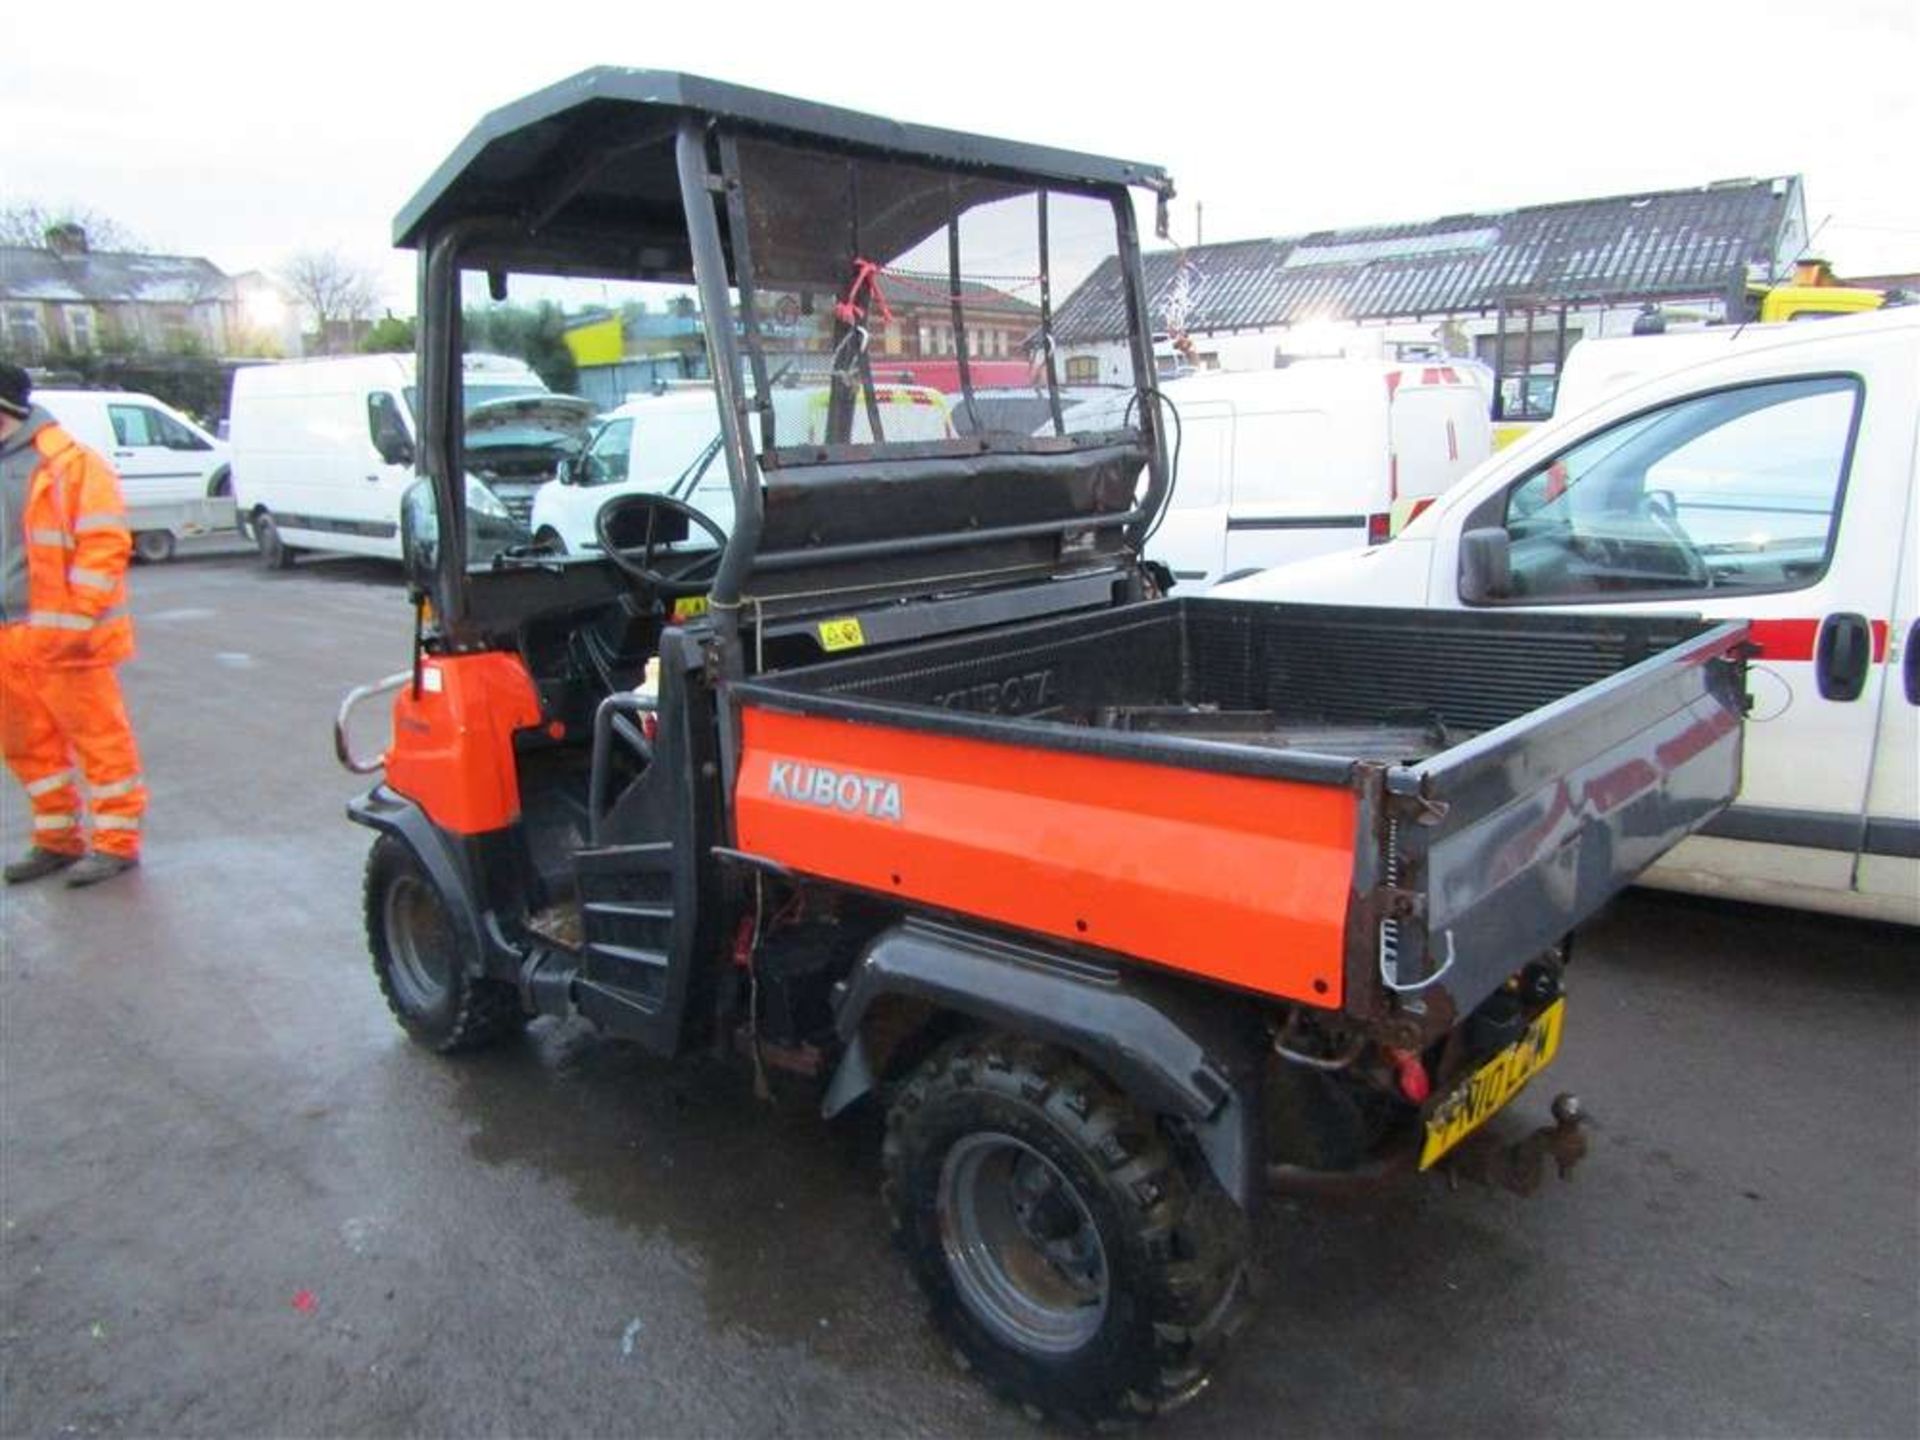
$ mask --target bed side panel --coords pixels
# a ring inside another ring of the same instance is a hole
[[[1343,787],[1178,768],[747,707],[743,711],[743,755],[734,799],[739,847],[794,870],[1155,963],[1255,991],[1334,1008],[1343,1001],[1342,942],[1353,872],[1357,796]]]

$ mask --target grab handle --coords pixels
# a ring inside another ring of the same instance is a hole
[[[351,750],[347,729],[352,712],[365,701],[397,689],[411,681],[413,671],[400,672],[373,683],[354,688],[343,698],[334,723],[334,740],[336,757],[341,765],[352,773],[365,775],[384,768],[386,751],[382,751],[373,759],[360,759]]]

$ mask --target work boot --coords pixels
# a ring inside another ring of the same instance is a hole
[[[70,889],[90,886],[112,878],[138,865],[138,857],[126,857],[97,852],[87,856],[73,867],[66,880],[66,884]]]
[[[32,881],[47,876],[74,865],[83,858],[81,853],[55,851],[34,845],[19,859],[4,866],[4,881],[9,885]]]

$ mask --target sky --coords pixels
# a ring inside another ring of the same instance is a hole
[[[91,0],[82,32],[0,48],[0,203],[82,207],[116,219],[157,251],[206,255],[228,272],[275,267],[299,249],[332,249],[375,269],[396,312],[412,311],[412,260],[391,250],[391,217],[485,111],[596,63],[685,70],[885,115],[1162,164],[1175,176],[1174,238],[1224,241],[1752,177],[1803,174],[1815,247],[1845,275],[1920,270],[1920,0],[1827,0],[1818,6],[1708,0],[1464,3],[1093,5],[970,3],[836,7],[785,3],[466,5],[459,8],[341,0],[311,8],[178,0],[166,7]]]

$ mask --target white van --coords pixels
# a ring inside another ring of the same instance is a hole
[[[1751,667],[1745,779],[1739,804],[1649,872],[1649,884],[1920,925],[1920,633],[1920,501],[1916,501],[1916,440],[1920,425],[1920,309],[1901,309],[1714,338],[1715,358],[1659,375],[1541,426],[1440,499],[1390,544],[1306,562],[1225,587],[1231,597],[1359,605],[1656,610],[1751,620],[1759,652]]]
[[[601,418],[589,434],[580,457],[534,494],[529,522],[535,544],[557,553],[577,554],[599,549],[594,523],[601,508],[613,497],[642,490],[681,498],[730,532],[735,511],[725,464],[717,463],[719,421],[714,391],[707,385],[693,385],[633,398]],[[953,439],[954,429],[948,398],[923,385],[883,384],[874,386],[875,403],[882,409],[882,429],[889,440]],[[775,389],[775,439],[781,445],[819,443],[824,437],[830,393],[824,386]],[[854,409],[853,443],[866,443],[871,434],[864,404]]]
[[[173,554],[176,537],[228,528],[233,524],[229,447],[184,415],[152,396],[135,391],[36,389],[32,396],[75,438],[107,458],[119,476],[139,558],[160,562]]]
[[[1177,414],[1178,467],[1174,495],[1149,547],[1149,556],[1167,565],[1180,589],[1194,589],[1277,565],[1385,538],[1489,454],[1492,433],[1483,393],[1468,370],[1448,363],[1414,364],[1365,360],[1300,360],[1276,370],[1191,375],[1162,382],[1160,388]],[[1066,417],[1070,430],[1115,428],[1133,401],[1129,391],[1081,404]]]
[[[265,563],[276,568],[288,565],[298,551],[312,548],[398,559],[400,499],[414,478],[416,367],[414,356],[388,354],[307,360],[245,368],[235,374],[230,415],[234,495],[241,522],[251,531]],[[471,502],[525,523],[536,487],[555,473],[561,460],[576,452],[595,409],[587,400],[551,393],[535,371],[517,359],[472,353],[464,358],[465,440]]]

